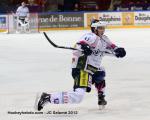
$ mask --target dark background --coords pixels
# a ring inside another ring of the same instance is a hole
[[[77,11],[115,11],[124,11],[135,10],[133,11],[140,10],[150,10],[150,0],[0,0],[0,14],[4,13],[8,13],[15,12],[18,7],[23,1],[27,3],[27,5],[29,8],[30,12],[34,13],[37,12],[65,12],[72,11],[70,12]]]

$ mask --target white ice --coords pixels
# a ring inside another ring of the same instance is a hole
[[[35,112],[34,108],[33,108],[36,95],[39,92],[67,91],[72,89],[73,84],[73,80],[71,76],[71,65],[72,51],[70,50],[57,49],[52,47],[44,37],[43,34],[0,34],[0,120],[149,120],[150,118],[150,29],[118,29],[114,30],[107,30],[106,35],[119,46],[125,47],[127,54],[126,58],[120,59],[112,57],[105,57],[102,63],[105,68],[107,73],[106,82],[107,83],[106,96],[108,103],[105,110],[101,111],[98,110],[97,102],[97,98],[94,86],[91,93],[87,93],[82,103],[77,105],[54,105],[48,104],[43,110],[43,114],[35,115],[37,114],[24,114],[20,115],[16,114],[8,114],[9,111],[14,112],[14,111],[19,112],[23,111],[26,112]],[[49,37],[56,43],[60,45],[67,46],[73,46],[74,44],[80,37],[80,36],[89,31],[80,31],[52,31],[48,32]],[[63,115],[45,114],[49,111],[58,111],[62,112],[69,111],[77,111],[78,114],[69,115],[61,114]]]

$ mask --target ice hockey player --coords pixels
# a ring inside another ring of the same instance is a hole
[[[107,55],[116,56],[117,58],[121,58],[125,56],[126,52],[124,48],[116,46],[116,45],[112,43],[106,35],[104,35],[105,29],[106,24],[99,21],[100,20],[94,19],[91,23],[91,30],[92,32],[84,34],[76,44],[75,47],[76,48],[81,50],[74,50],[73,52],[72,65],[72,76],[74,80],[74,84],[73,89],[72,91],[51,93],[50,94],[46,93],[42,93],[37,103],[37,109],[40,110],[43,108],[46,103],[57,104],[67,104],[80,103],[83,99],[84,96],[86,92],[90,92],[91,90],[91,85],[93,85],[96,87],[98,98],[98,105],[102,107],[101,108],[106,105],[108,103],[105,99],[105,85],[106,87],[105,78],[105,71],[103,67],[102,68],[101,63],[103,56]]]
[[[28,7],[27,7],[25,2],[23,2],[22,1],[21,6],[19,6],[16,12],[17,18],[17,31],[20,32],[20,30],[19,30],[21,27],[21,31],[29,31],[29,11]]]

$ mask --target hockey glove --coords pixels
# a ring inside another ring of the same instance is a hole
[[[116,57],[120,58],[119,57],[121,58],[125,56],[126,54],[126,52],[124,48],[118,47],[120,48],[118,48],[114,50]]]
[[[92,54],[92,51],[89,45],[87,44],[80,44],[81,46],[82,51],[83,50],[84,55],[88,56]]]

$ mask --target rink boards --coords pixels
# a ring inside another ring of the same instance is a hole
[[[44,13],[40,13],[34,17],[37,17],[38,21],[36,19],[35,23],[36,21],[38,25],[38,28],[35,28],[40,30],[38,31],[53,30],[74,30],[89,29],[91,18],[101,19],[99,20],[107,23],[107,28],[150,28],[150,11],[140,11],[122,12],[107,12],[103,11],[105,12],[56,12]],[[9,20],[9,18],[10,14],[8,15],[0,15],[0,32],[7,31],[10,24],[11,24],[11,20]],[[36,12],[35,14],[37,14]]]

